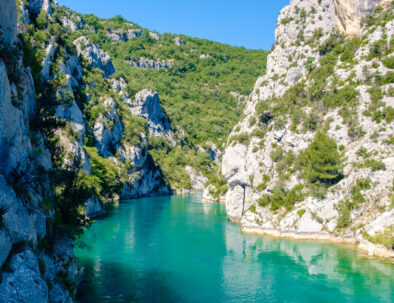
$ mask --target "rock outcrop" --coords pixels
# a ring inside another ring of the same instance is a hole
[[[0,57],[0,216],[0,302],[36,302],[61,303],[72,302],[70,293],[57,280],[60,274],[67,278],[72,278],[74,270],[74,258],[71,240],[59,237],[54,239],[52,250],[39,249],[42,240],[48,235],[47,220],[53,217],[53,212],[43,210],[44,197],[50,192],[50,181],[43,172],[52,168],[51,158],[43,142],[43,137],[41,132],[30,129],[30,122],[36,115],[36,109],[35,90],[30,68],[25,67],[23,63],[22,51],[17,49],[12,63],[8,60],[3,61],[2,53]],[[17,22],[15,1],[1,1],[0,8],[0,23],[2,27],[1,31],[5,42],[3,46],[11,50],[10,44],[16,42]],[[53,269],[50,275],[46,275],[44,268],[39,265],[47,262],[53,265]],[[43,5],[42,1],[31,1],[31,9],[41,9]],[[55,296],[51,295],[55,289],[60,293]],[[55,248],[62,247],[61,251]],[[51,2],[44,1],[47,5]],[[48,5],[45,9],[49,11]]]
[[[97,143],[96,145],[98,150],[100,154],[106,157],[113,155],[117,149],[119,144],[122,137],[123,126],[121,123],[117,112],[115,103],[111,97],[103,102],[105,109],[105,114],[100,114],[94,126],[94,135]]]
[[[192,185],[192,189],[196,191],[203,191],[204,189],[204,187],[205,183],[209,180],[203,174],[197,171],[193,168],[190,166],[186,166],[185,169],[191,180]]]
[[[120,41],[125,42],[131,39],[136,38],[141,36],[143,32],[141,29],[132,29],[122,30],[121,29],[117,30],[109,31],[107,34],[113,43],[114,42]]]
[[[174,44],[178,46],[182,45],[186,44],[185,43],[181,37],[175,37],[173,40]]]
[[[133,60],[129,61],[130,65],[135,67],[147,69],[149,68],[154,69],[167,69],[173,66],[174,64],[174,60],[157,60],[149,59],[142,57],[141,57],[137,60]]]
[[[129,104],[130,109],[133,114],[145,118],[148,122],[148,129],[150,134],[156,136],[163,136],[168,134],[171,129],[169,121],[166,115],[164,115],[163,111],[160,105],[159,93],[147,90],[142,91],[137,93],[134,102]]]
[[[109,76],[115,72],[115,69],[111,61],[111,57],[106,53],[97,45],[89,42],[86,37],[82,36],[74,41],[74,43],[77,47],[78,55],[82,55],[86,59],[87,59],[90,64],[92,68],[98,68],[104,71],[105,75]]]

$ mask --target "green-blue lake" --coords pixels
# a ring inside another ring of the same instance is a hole
[[[78,303],[135,302],[336,302],[394,302],[394,266],[381,260],[363,258],[351,247],[318,242],[278,239],[242,234],[238,225],[227,221],[224,205],[199,203],[200,197],[196,195],[184,196],[155,197],[124,201],[106,217],[95,222],[84,234],[78,243],[85,243],[75,247],[81,282],[77,296]]]

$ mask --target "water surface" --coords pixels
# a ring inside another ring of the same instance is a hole
[[[238,225],[227,220],[224,206],[219,204],[201,204],[198,196],[170,196],[138,199],[124,202],[114,209],[109,216],[94,223],[81,239],[86,247],[75,247],[81,282],[77,297],[79,303],[134,302],[322,302],[394,302],[394,266],[381,260],[361,258],[358,252],[346,246],[315,242],[275,239],[240,233]]]

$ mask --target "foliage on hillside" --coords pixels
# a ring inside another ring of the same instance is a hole
[[[250,94],[256,78],[265,72],[267,52],[260,50],[248,50],[201,39],[169,34],[159,35],[159,40],[152,38],[148,30],[142,29],[142,35],[124,42],[120,41],[112,42],[107,34],[109,31],[126,30],[129,23],[120,16],[106,20],[100,19],[92,15],[84,15],[85,21],[95,29],[93,33],[86,33],[91,41],[98,44],[112,56],[117,72],[113,77],[122,77],[127,80],[131,95],[140,90],[147,88],[158,92],[163,106],[173,125],[186,131],[188,138],[195,144],[202,144],[209,140],[221,146],[239,118],[243,107],[237,105],[237,100],[228,93],[235,92],[244,95]],[[174,60],[174,65],[168,68],[140,68],[130,66],[130,61],[138,61],[143,58],[159,61]],[[179,36],[184,42],[180,45],[176,45],[173,40]],[[133,24],[133,29],[141,28]]]

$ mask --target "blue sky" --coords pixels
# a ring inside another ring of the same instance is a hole
[[[126,19],[148,29],[161,32],[177,33],[212,40],[237,46],[256,49],[269,49],[274,42],[274,33],[277,17],[281,8],[288,4],[290,0],[171,0],[57,0],[60,4],[82,13],[92,13],[100,17],[105,18],[121,15]]]

